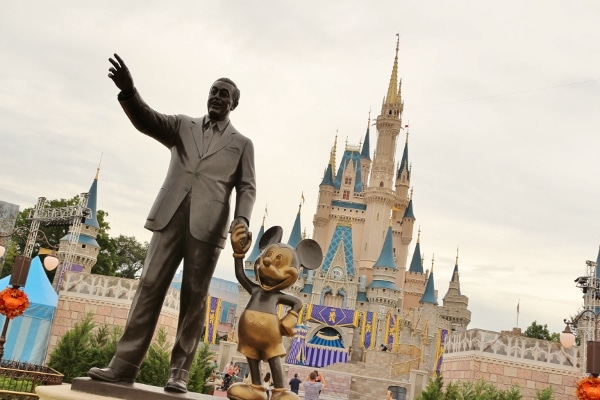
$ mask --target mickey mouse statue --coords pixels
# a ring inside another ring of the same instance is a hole
[[[281,358],[287,355],[282,340],[282,335],[293,337],[302,303],[296,296],[286,294],[281,291],[290,287],[297,281],[299,266],[309,269],[319,268],[323,258],[323,253],[317,242],[311,239],[302,240],[295,249],[286,244],[280,243],[283,231],[278,225],[265,231],[259,242],[260,255],[255,262],[254,268],[258,283],[251,281],[244,273],[243,260],[252,242],[251,232],[246,235],[244,225],[238,225],[233,228],[231,235],[231,242],[234,253],[236,278],[245,290],[250,293],[250,299],[240,318],[238,325],[238,351],[247,357],[252,383],[235,383],[227,391],[228,398],[232,400],[267,400],[267,393],[261,382],[260,360],[268,361],[271,372],[274,386],[270,400],[299,400],[298,396],[286,388]],[[277,308],[280,303],[291,308],[280,320],[277,314]]]

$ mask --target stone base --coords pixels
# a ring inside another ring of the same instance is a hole
[[[36,387],[36,393],[41,400],[80,400],[84,398],[88,400],[166,400],[183,399],[206,400],[213,399],[213,396],[190,392],[181,394],[167,392],[161,387],[157,387],[138,383],[130,384],[119,384],[96,381],[89,378],[75,378],[71,385],[60,385],[40,386]]]

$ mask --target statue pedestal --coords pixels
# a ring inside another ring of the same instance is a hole
[[[84,398],[87,400],[155,400],[166,400],[183,399],[206,400],[213,399],[213,396],[189,392],[184,394],[165,392],[162,387],[157,387],[138,383],[130,384],[116,384],[91,380],[90,378],[75,378],[71,385],[64,384],[60,385],[40,386],[36,387],[36,393],[41,400],[80,400]]]

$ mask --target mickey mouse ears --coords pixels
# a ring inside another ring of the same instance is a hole
[[[314,270],[320,266],[323,259],[323,254],[320,246],[314,239],[305,239],[300,241],[295,250],[300,264],[303,267],[310,270]],[[280,243],[284,232],[280,226],[273,226],[264,232],[259,242],[259,248],[261,252],[271,244]]]
[[[296,252],[298,256],[301,266],[312,271],[320,266],[323,259],[323,255],[322,250],[320,246],[315,240],[309,239],[305,239],[300,242],[296,248]]]
[[[264,232],[259,242],[259,250],[262,252],[268,245],[276,243],[280,243],[283,235],[283,229],[279,226],[273,226]]]

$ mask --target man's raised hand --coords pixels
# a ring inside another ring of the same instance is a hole
[[[116,52],[114,55],[115,59],[109,57],[109,61],[113,66],[109,68],[109,72],[108,76],[122,92],[133,92],[134,86],[133,79],[130,72],[125,63]]]

